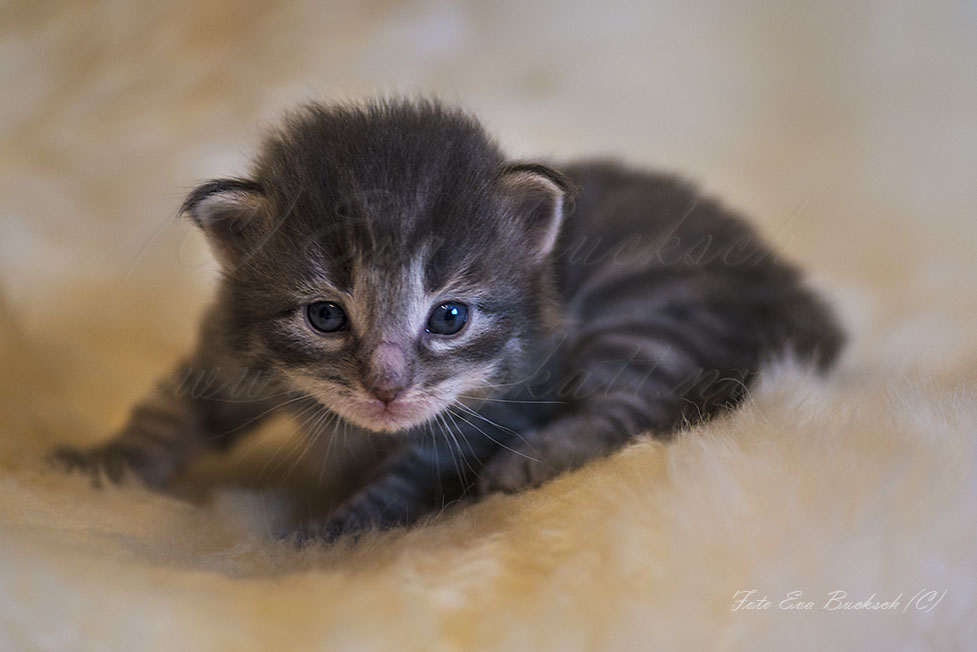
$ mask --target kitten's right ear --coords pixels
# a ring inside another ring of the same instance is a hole
[[[213,253],[223,267],[228,268],[239,262],[249,251],[259,243],[258,233],[262,231],[268,215],[268,203],[260,185],[255,182],[244,179],[218,179],[206,182],[192,191],[181,206],[181,213],[191,219],[203,232]]]

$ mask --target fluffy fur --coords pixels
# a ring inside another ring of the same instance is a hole
[[[966,281],[974,276],[973,89],[972,15],[933,5],[895,10],[886,2],[841,14],[808,4],[717,13],[678,6],[581,6],[568,14],[514,4],[497,17],[439,6],[382,7],[370,16],[352,10],[272,9],[262,2],[213,14],[213,4],[187,3],[171,9],[109,3],[61,6],[53,16],[38,4],[14,5],[5,15],[5,98],[0,151],[0,266],[5,297],[0,307],[0,469],[0,648],[13,650],[226,648],[421,649],[969,649],[975,639],[973,580],[977,575],[977,408],[977,302]],[[126,410],[193,338],[193,321],[212,292],[205,271],[214,269],[200,239],[165,215],[199,179],[239,162],[254,122],[316,89],[368,91],[397,73],[434,90],[461,89],[512,149],[559,154],[614,153],[646,164],[673,164],[711,182],[708,189],[762,221],[763,233],[805,265],[838,306],[853,340],[838,374],[824,381],[788,364],[768,373],[740,410],[668,445],[645,442],[532,493],[490,500],[432,527],[370,539],[354,550],[314,548],[298,552],[270,536],[295,496],[306,495],[297,469],[287,426],[278,422],[226,464],[208,459],[195,468],[196,491],[170,498],[129,486],[93,491],[86,481],[49,472],[41,460],[54,442],[93,443],[123,420]],[[931,612],[731,611],[734,591],[753,588],[775,600],[797,589],[819,603],[839,588],[860,599],[946,589],[945,598]],[[497,75],[497,61],[516,56],[529,63],[523,73]],[[150,85],[145,74],[162,66],[174,73]]]

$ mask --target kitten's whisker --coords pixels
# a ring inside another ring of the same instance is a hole
[[[437,442],[434,443],[433,457],[435,470],[435,476],[438,486],[438,491],[443,493],[443,485],[441,469],[441,458],[437,451]],[[452,460],[454,464],[456,473],[460,473],[460,469],[454,459],[453,453],[450,449],[450,443],[442,427],[441,432],[446,444],[449,448],[449,452],[452,456]]]
[[[283,449],[288,446],[289,451],[296,449],[300,445],[300,441],[293,437],[287,437],[282,440],[272,453],[271,453],[259,472],[258,477],[260,479],[264,478],[266,473],[273,475],[287,457],[287,452],[283,452]],[[268,468],[271,463],[277,459],[278,460],[271,469]]]
[[[549,400],[524,400],[480,397],[458,394],[456,397],[471,400],[506,403],[525,404],[567,404],[567,401]]]
[[[323,455],[318,481],[319,485],[321,486],[323,480],[325,468],[329,458],[333,445],[338,437],[338,414],[334,414],[335,418],[333,424],[333,432],[330,437],[325,451]]]
[[[453,401],[454,405],[463,409],[469,414],[480,419],[492,426],[509,433],[516,437],[529,447],[529,443],[519,432],[495,422],[481,414],[472,408],[458,401]]]
[[[486,388],[499,388],[516,386],[524,384],[526,380],[522,380],[505,383],[482,383],[479,387]]]
[[[463,477],[462,471],[451,445],[453,443],[449,438],[449,434],[453,440],[454,436],[447,427],[447,423],[441,420],[443,422],[438,424],[441,431],[444,436],[447,447],[452,460],[456,475],[459,477]],[[434,451],[435,459],[435,465],[439,464],[439,459],[440,457],[437,452],[437,447]],[[440,469],[439,468],[437,473],[440,482],[441,475]],[[457,445],[457,439],[453,442]]]
[[[445,411],[446,418],[450,418],[452,423],[459,433],[460,437],[466,444],[473,459],[480,465],[482,465],[482,461],[475,451],[468,437],[465,437],[462,429],[455,419],[455,415],[449,411]],[[480,473],[469,462],[468,465],[475,477],[480,477]]]
[[[319,414],[311,426],[306,426],[304,433],[308,441],[299,455],[288,468],[282,478],[282,482],[289,477],[304,457],[315,445],[321,436],[323,431],[327,428],[335,417],[335,414],[328,410],[325,410]]]
[[[327,412],[319,417],[311,428],[312,432],[308,438],[308,442],[299,455],[287,469],[282,479],[283,483],[294,471],[310,449],[312,449],[320,437],[325,428],[330,424],[334,416],[332,413]]]
[[[508,450],[513,453],[535,462],[541,463],[541,461],[531,456],[512,448],[504,443],[493,437],[487,433],[478,426],[460,414],[455,413],[455,416],[466,422],[482,434],[488,438],[494,443]],[[450,408],[446,411],[451,412]]]
[[[307,395],[301,394],[267,409],[256,416],[233,428],[224,432],[212,435],[207,438],[212,439],[219,439],[230,435],[253,424],[269,414],[279,410],[285,406],[303,399],[310,399]]]
[[[237,404],[245,404],[268,400],[282,396],[295,395],[295,390],[287,390],[279,393],[267,395],[262,395],[254,399],[234,399],[211,396],[202,396],[199,398],[208,401]]]
[[[304,431],[307,425],[317,419],[324,413],[328,412],[328,409],[318,404],[314,404],[301,411],[300,414],[309,416],[305,417],[298,427],[299,431]],[[293,436],[282,441],[266,462],[259,474],[259,478],[263,476],[272,460],[279,456],[287,442],[290,444],[290,451],[301,445],[301,440],[297,440]],[[285,462],[286,456],[282,455],[269,473],[274,474],[281,465]]]
[[[459,456],[465,465],[475,477],[479,476],[478,472],[471,464],[461,447],[461,440],[466,443],[473,457],[477,459],[470,443],[459,428],[457,436],[445,417],[440,416],[458,449]],[[459,474],[459,477],[464,477],[464,474]],[[457,429],[457,424],[455,421],[455,426]],[[452,415],[445,413],[449,416]],[[452,421],[454,422],[453,416]]]
[[[253,438],[243,445],[239,453],[240,459],[244,460],[260,446],[261,438]],[[297,419],[313,412],[321,406],[315,403],[303,406],[292,416]],[[282,440],[266,462],[262,472],[272,458],[280,452],[286,443],[290,443],[291,437]]]

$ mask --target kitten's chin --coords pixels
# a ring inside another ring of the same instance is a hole
[[[396,401],[386,404],[380,401],[361,401],[345,406],[341,409],[334,409],[342,417],[354,425],[376,432],[394,433],[407,430],[428,421],[432,416],[431,406],[413,401]]]

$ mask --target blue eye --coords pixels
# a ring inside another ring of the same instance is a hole
[[[451,335],[459,332],[465,324],[468,318],[468,307],[464,304],[457,302],[447,302],[434,308],[429,318],[427,326],[427,331],[431,333],[442,335]]]
[[[307,316],[309,322],[315,330],[325,333],[335,332],[344,329],[347,324],[347,317],[342,307],[333,302],[328,302],[322,301],[311,304],[307,307]]]

